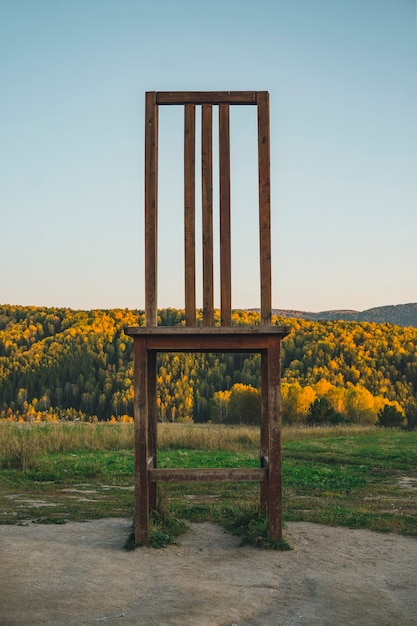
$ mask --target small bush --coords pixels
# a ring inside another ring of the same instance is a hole
[[[406,420],[401,412],[397,410],[395,406],[391,405],[386,405],[378,412],[378,418],[377,425],[380,426],[390,428],[398,428],[404,426]]]
[[[336,412],[325,397],[321,397],[316,399],[310,406],[308,412],[306,420],[307,424],[311,426],[326,424],[333,425],[346,423],[347,421],[340,413]]]

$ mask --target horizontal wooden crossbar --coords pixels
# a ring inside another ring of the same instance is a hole
[[[156,482],[215,481],[253,481],[262,482],[268,480],[268,469],[263,468],[175,468],[149,469],[149,481]]]
[[[225,327],[221,326],[205,327],[163,326],[152,327],[142,326],[128,326],[124,328],[124,332],[128,335],[133,336],[173,336],[177,335],[182,336],[196,337],[209,336],[212,338],[216,336],[223,337],[232,336],[241,336],[245,337],[250,336],[274,336],[278,335],[283,337],[291,332],[291,327],[286,325],[282,326],[240,325]]]
[[[213,352],[261,353],[267,350],[271,341],[282,338],[289,334],[291,327],[283,326],[267,327],[263,326],[247,327],[243,326],[229,327],[207,327],[203,328],[189,327],[127,327],[124,331],[127,335],[144,340],[147,351],[162,352],[192,352],[196,353]]]
[[[248,91],[229,91],[224,92],[155,92],[157,106],[158,105],[205,104],[211,104],[215,105],[222,104],[245,105],[256,105],[258,102],[258,94],[264,92]]]

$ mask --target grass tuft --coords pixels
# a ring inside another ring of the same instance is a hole
[[[270,539],[268,535],[268,519],[264,512],[258,507],[254,508],[238,509],[230,509],[220,518],[219,522],[230,532],[241,537],[241,545],[250,545],[264,549],[284,551],[293,550],[285,539],[278,541]]]
[[[186,532],[188,528],[184,521],[176,519],[165,511],[162,513],[158,511],[153,511],[150,517],[150,533],[149,542],[145,545],[156,549],[160,549],[170,545],[176,545],[178,537]],[[128,537],[124,545],[124,550],[131,551],[138,547],[144,545],[135,541],[134,523]]]

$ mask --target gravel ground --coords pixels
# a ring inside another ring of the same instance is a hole
[[[141,548],[129,553],[122,549],[132,523],[123,519],[105,519],[96,521],[58,525],[0,526],[0,624],[6,626],[50,624],[56,626],[71,626],[88,624],[165,626],[238,626],[311,625],[406,626],[417,625],[417,539],[307,523],[289,523],[284,535],[294,550],[287,552],[274,552],[239,546],[239,540],[212,523],[191,524],[189,532],[180,538],[180,544],[160,550]]]

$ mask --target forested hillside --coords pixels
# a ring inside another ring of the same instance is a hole
[[[65,309],[2,305],[0,311],[0,416],[27,419],[56,416],[62,419],[118,419],[132,415],[133,397],[132,339],[124,335],[123,328],[128,325],[144,324],[144,312],[118,309],[83,311]],[[306,421],[311,404],[322,397],[345,421],[374,423],[381,408],[389,402],[406,414],[411,426],[415,417],[417,386],[417,328],[364,322],[330,321],[310,321],[297,318],[285,319],[275,316],[273,323],[290,325],[293,331],[283,342],[282,375],[283,418],[288,422]],[[259,409],[260,356],[237,354],[169,355],[160,355],[158,411],[160,420],[246,422],[257,421]],[[176,309],[160,310],[159,323],[169,325],[184,323],[184,312]],[[257,324],[259,319],[256,312],[234,311],[233,324]]]
[[[412,326],[417,327],[417,303],[407,303],[409,304],[392,305],[376,307],[362,311],[348,310],[333,310],[317,312],[310,312],[306,311],[277,309],[274,311],[277,316],[288,318],[301,318],[309,320],[326,320],[365,321],[379,323],[389,323],[402,326]]]

